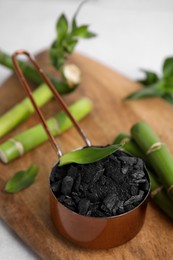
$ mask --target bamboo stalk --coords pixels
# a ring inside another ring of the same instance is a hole
[[[170,152],[165,144],[161,143],[160,139],[159,138],[154,132],[147,124],[143,122],[140,122],[136,124],[131,128],[131,133],[133,138],[142,151],[146,156],[146,160],[149,162],[152,167],[152,168],[156,173],[161,183],[163,183],[164,187],[165,187],[170,198],[173,200],[173,158]]]
[[[150,196],[153,202],[164,212],[171,218],[173,219],[173,205],[172,201],[168,196],[165,189],[164,190],[163,185],[161,185],[154,174],[149,170],[149,175],[151,183],[151,196]],[[145,161],[146,160],[146,156],[142,153],[140,149],[132,138],[126,133],[120,133],[115,139],[113,143],[116,144],[120,143],[123,144],[123,149],[133,155],[141,158]]]
[[[34,109],[33,106],[28,98],[25,98],[25,99],[16,105],[8,111],[2,116],[0,118],[0,138],[9,132],[14,128],[24,121],[29,118],[32,113],[34,113]],[[50,90],[47,86],[46,84],[43,84],[34,91],[33,90],[33,95],[35,99],[38,106],[41,107],[49,101],[53,96],[52,92]]]
[[[20,66],[25,77],[29,79],[37,84],[42,84],[43,81],[33,66],[27,62],[19,60],[18,61]],[[58,79],[50,74],[46,74],[49,78],[56,89],[60,94],[65,94],[73,91],[78,85],[79,84],[74,84],[69,86],[67,82],[68,82],[68,78],[67,81]],[[12,59],[10,55],[0,50],[0,64],[12,70],[14,70]]]
[[[37,147],[41,144],[48,140],[48,137],[44,129],[41,124],[39,124],[31,128],[8,140],[0,145],[0,158],[4,163],[8,163],[13,160],[25,154],[29,151]],[[71,121],[65,113],[63,110],[56,115],[48,120],[47,121],[48,126],[51,132],[54,136],[59,135],[70,128],[72,126],[72,122]],[[69,109],[72,114],[77,121],[81,120],[83,118],[89,113],[90,113],[92,109],[92,105],[90,101],[86,98],[82,98],[77,101],[71,105],[70,104]]]

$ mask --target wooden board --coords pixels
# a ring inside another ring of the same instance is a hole
[[[52,166],[57,159],[49,143],[46,143],[23,157],[7,165],[0,164],[0,216],[18,235],[25,242],[42,258],[52,260],[59,259],[63,260],[70,259],[107,259],[151,259],[173,259],[173,222],[167,217],[151,203],[149,205],[145,223],[139,234],[131,241],[119,247],[108,250],[87,250],[75,246],[60,237],[51,222],[49,208],[48,187],[48,175]],[[68,105],[82,96],[87,96],[93,101],[94,107],[93,112],[83,120],[80,124],[90,138],[93,144],[97,144],[104,145],[110,143],[119,132],[124,131],[129,131],[130,127],[136,122],[140,120],[144,120],[149,123],[161,138],[168,146],[173,154],[173,108],[169,105],[158,99],[149,99],[137,101],[122,102],[122,98],[132,91],[141,87],[140,86],[115,72],[92,60],[78,54],[75,54],[71,59],[81,68],[83,75],[83,80],[81,86],[73,93],[64,97]],[[36,182],[29,188],[17,194],[13,195],[5,194],[2,190],[6,180],[18,170],[22,169],[31,165],[33,163],[40,165],[40,172]],[[2,114],[13,105],[24,97],[24,93],[15,76],[12,76],[5,82],[0,90],[0,114]],[[64,152],[66,152],[83,145],[81,139],[73,128],[57,139]],[[13,131],[1,140],[2,141],[37,123],[39,119],[34,114],[29,120]],[[53,100],[42,109],[47,117],[54,114],[58,111],[56,102]],[[38,57],[39,61],[46,67],[49,67],[49,62],[47,57],[47,53],[43,52]]]

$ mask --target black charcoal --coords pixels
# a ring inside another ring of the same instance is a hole
[[[51,187],[53,192],[56,192],[54,193],[59,192],[60,186],[61,186],[61,182],[59,179],[59,181],[52,183]]]
[[[78,205],[79,214],[85,215],[87,213],[90,203],[90,201],[86,199],[81,199]]]
[[[70,194],[72,189],[73,183],[74,182],[72,177],[70,176],[66,176],[63,180],[62,182],[61,189],[62,194],[67,195],[69,195]]]
[[[117,194],[110,194],[108,195],[107,195],[105,199],[104,198],[103,202],[107,208],[111,211],[112,211],[113,207],[114,207],[116,202],[118,201]]]
[[[83,215],[94,217],[107,217],[119,215],[132,210],[142,202],[148,193],[150,186],[149,180],[146,174],[146,169],[142,160],[131,156],[121,151],[118,151],[110,155],[97,162],[82,165],[80,164],[71,164],[60,167],[57,164],[53,169],[50,178],[51,187],[54,194],[63,205],[71,210]]]

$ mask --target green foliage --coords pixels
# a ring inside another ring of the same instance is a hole
[[[73,151],[64,155],[60,158],[59,166],[61,166],[72,163],[85,164],[92,163],[102,159],[103,158],[113,153],[118,150],[121,146],[122,145],[108,145],[110,146],[102,147],[85,147],[84,149]]]
[[[143,84],[144,88],[144,89],[139,90],[132,93],[125,98],[126,99],[139,99],[143,98],[156,97],[158,96],[162,98],[167,102],[173,105],[173,57],[167,57],[163,63],[162,70],[162,76],[159,77],[157,74],[151,71],[146,70],[142,70],[145,74],[145,78],[141,80],[138,80],[139,83]]]
[[[34,182],[36,177],[38,173],[38,167],[35,165],[30,166],[27,170],[23,170],[18,172],[7,182],[4,190],[9,193],[15,193],[20,191],[28,187]]]
[[[89,25],[78,25],[76,19],[77,15],[80,10],[81,6],[87,1],[83,1],[79,6],[72,19],[71,24],[66,18],[65,14],[62,14],[58,20],[56,26],[57,37],[56,38],[52,44],[50,50],[50,56],[52,64],[58,69],[61,69],[64,64],[65,61],[68,57],[74,50],[79,41],[79,39],[88,39],[96,36],[97,35],[89,30]]]

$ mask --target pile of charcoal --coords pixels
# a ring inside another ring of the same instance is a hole
[[[71,164],[60,167],[57,165],[53,168],[50,179],[51,189],[60,202],[65,206],[73,211],[83,215],[98,217],[108,217],[122,214],[131,210],[141,203],[141,202],[145,197],[148,192],[150,186],[143,161],[139,158],[133,157],[121,151],[118,151],[113,154],[99,161],[93,163],[81,165],[82,164]]]

